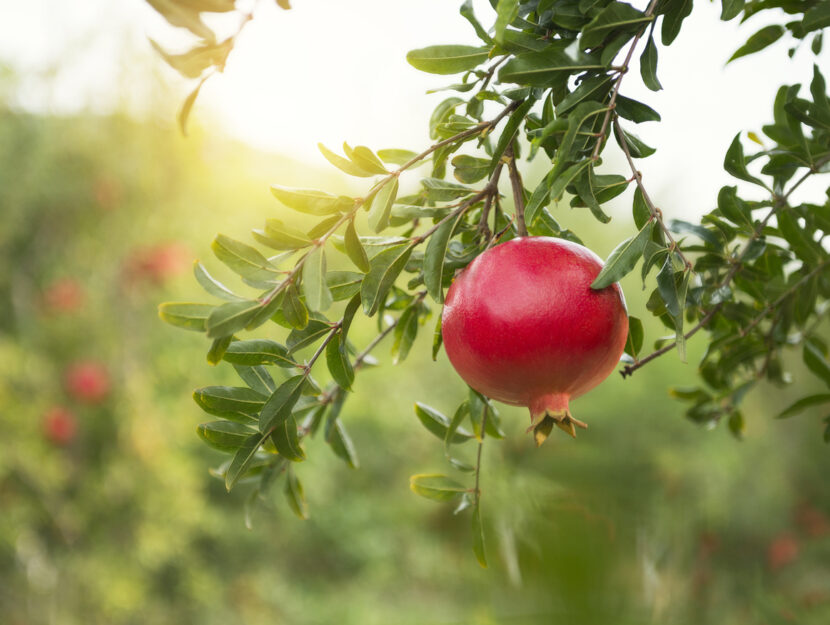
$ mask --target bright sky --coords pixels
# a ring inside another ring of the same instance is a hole
[[[318,141],[336,149],[343,141],[377,148],[398,147],[418,150],[428,146],[427,123],[431,110],[447,93],[425,95],[425,90],[453,82],[453,78],[420,74],[404,61],[407,50],[439,43],[476,43],[471,27],[457,13],[461,0],[293,0],[294,9],[282,12],[271,0],[260,0],[255,19],[246,29],[223,74],[210,80],[201,94],[191,121],[204,124],[218,123],[227,132],[257,147],[326,166],[316,147]],[[642,124],[635,132],[659,151],[640,165],[652,193],[670,216],[691,218],[712,207],[718,185],[734,183],[722,170],[723,152],[739,130],[756,130],[771,119],[771,105],[778,84],[810,81],[813,60],[809,50],[800,50],[791,62],[783,40],[762,53],[724,65],[739,44],[766,23],[761,15],[742,25],[719,22],[720,3],[698,2],[678,40],[668,49],[661,48],[658,74],[665,90],[655,94],[642,87],[636,66],[623,83],[622,94],[645,101],[662,114],[663,122]],[[30,0],[14,2],[5,0],[0,7],[0,59],[18,71],[17,104],[25,109],[47,112],[70,112],[86,107],[101,111],[154,98],[172,120],[176,107],[157,95],[174,84],[185,94],[188,87],[152,53],[146,37],[151,36],[173,50],[184,40],[141,0],[115,3],[110,0]],[[491,25],[495,17],[486,0],[474,3],[483,24]],[[830,67],[830,56],[825,52],[820,60],[824,67]]]

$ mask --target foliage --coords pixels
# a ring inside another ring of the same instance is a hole
[[[621,87],[634,54],[640,54],[641,79],[650,90],[660,90],[658,50],[674,42],[693,6],[690,0],[654,0],[643,10],[618,1],[491,0],[493,28],[484,28],[467,0],[459,10],[480,38],[480,46],[440,45],[410,51],[406,59],[417,69],[440,75],[460,75],[428,121],[432,145],[420,152],[342,145],[342,155],[320,145],[324,158],[346,175],[373,179],[362,197],[347,197],[322,190],[277,186],[271,189],[281,204],[317,219],[306,232],[271,219],[252,236],[259,245],[279,253],[269,257],[250,244],[219,235],[212,246],[217,258],[260,294],[249,298],[211,278],[204,267],[199,269],[200,283],[224,304],[171,303],[161,306],[160,316],[173,325],[205,333],[212,342],[207,359],[232,363],[245,385],[198,390],[196,403],[219,420],[202,426],[203,440],[232,456],[218,471],[229,490],[243,478],[256,478],[255,494],[285,472],[288,502],[298,515],[305,516],[303,490],[292,467],[305,459],[304,440],[318,433],[348,465],[357,465],[354,447],[340,417],[358,371],[373,363],[369,353],[384,336],[393,335],[397,361],[405,359],[421,327],[433,332],[433,358],[441,348],[440,307],[452,276],[490,246],[517,236],[556,236],[579,242],[578,234],[561,227],[550,208],[568,196],[572,207],[584,207],[602,224],[612,220],[602,206],[634,185],[632,212],[637,231],[616,246],[594,286],[599,289],[625,277],[641,262],[641,280],[652,288],[646,308],[673,333],[645,354],[643,324],[634,314],[623,377],[673,349],[685,360],[687,340],[702,330],[709,336],[700,364],[700,386],[674,389],[674,396],[691,404],[686,415],[694,421],[712,425],[724,419],[737,437],[745,430],[741,399],[761,380],[787,384],[781,356],[786,349],[801,348],[807,368],[829,386],[828,344],[818,335],[830,294],[829,256],[823,241],[830,227],[829,198],[795,203],[793,193],[809,176],[830,171],[830,108],[825,81],[817,66],[810,86],[781,86],[773,106],[773,123],[764,127],[768,143],[751,136],[762,148],[748,155],[738,133],[724,157],[724,167],[738,182],[717,192],[717,206],[697,224],[665,218],[652,201],[635,161],[656,153],[632,132],[634,125],[661,120],[654,108],[621,95]],[[485,436],[502,437],[498,411],[486,398],[472,391],[451,416],[420,405],[416,415],[443,443],[452,466],[475,475],[465,484],[443,475],[413,475],[411,488],[418,494],[472,509],[473,526],[480,531],[480,461],[471,466],[455,457],[455,446],[475,437],[480,449]],[[794,18],[782,26],[766,26],[736,50],[733,59],[759,51],[785,35],[800,41],[810,37],[813,52],[820,51],[828,4],[723,1],[723,20],[781,7]],[[352,345],[348,330],[360,312],[377,320],[378,338],[361,350]],[[631,172],[607,171],[601,159],[611,135],[625,157]],[[545,159],[547,172],[537,184],[526,186],[518,166],[524,157]],[[271,321],[285,329],[282,342],[242,337]],[[786,418],[807,407],[827,403],[827,392],[803,398],[782,413]],[[404,181],[411,169],[428,162],[430,168],[414,190]],[[332,381],[323,386],[311,374],[323,356]],[[212,63],[204,62],[194,71],[166,57],[183,74],[194,77]],[[513,202],[504,197],[498,183],[507,177]],[[475,541],[478,558],[484,564],[480,536]],[[343,271],[337,251],[352,264]],[[472,435],[456,439],[463,425]],[[188,59],[204,58],[197,47]]]

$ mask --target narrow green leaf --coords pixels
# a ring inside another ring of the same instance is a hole
[[[489,167],[489,171],[493,171],[517,132],[520,125],[524,120],[530,110],[535,103],[534,99],[528,98],[514,111],[510,114],[498,141],[496,146],[493,150],[493,155]]]
[[[215,308],[208,317],[206,323],[207,337],[212,338],[218,338],[230,335],[245,328],[246,326],[262,307],[262,303],[256,300],[231,302]]]
[[[270,239],[269,246],[275,249],[282,250],[291,250],[304,248],[312,244],[312,240],[303,232],[284,223],[280,220],[271,218],[266,220],[265,234]]]
[[[159,305],[158,309],[159,317],[167,323],[176,327],[184,329],[202,332],[206,331],[206,323],[210,314],[216,306],[209,304],[178,302],[167,302]]]
[[[443,279],[446,256],[450,241],[459,223],[463,218],[464,214],[460,213],[456,218],[448,220],[441,224],[429,239],[424,254],[423,268],[424,278],[424,283],[431,298],[440,304],[444,301]]]
[[[678,298],[677,285],[675,278],[674,263],[669,255],[657,276],[657,282],[660,295],[663,300],[670,315],[675,319],[680,313],[681,309],[681,305]]]
[[[416,416],[426,429],[440,439],[451,444],[459,444],[471,439],[473,436],[470,432],[460,427],[460,423],[455,423],[455,417],[451,423],[449,418],[433,408],[419,402],[414,406]],[[454,430],[450,436],[449,427],[454,424]],[[466,416],[466,412],[462,412],[460,421]]]
[[[506,63],[499,72],[499,81],[503,83],[514,83],[533,86],[548,87],[552,81],[565,74],[594,69],[605,69],[595,54],[589,55],[580,52],[572,56],[561,47],[551,46],[548,50],[518,55]]]
[[[538,212],[548,204],[550,200],[550,184],[547,176],[545,176],[536,187],[530,197],[525,208],[525,218],[528,225],[533,224],[536,219]]]
[[[830,393],[825,393],[821,394],[816,394],[802,398],[792,404],[776,416],[777,419],[785,419],[796,415],[811,407],[828,403],[830,403]]]
[[[644,336],[643,324],[639,318],[631,316],[628,317],[629,327],[627,339],[625,347],[625,353],[627,353],[633,357],[637,357],[643,344]]]
[[[451,501],[468,490],[463,485],[444,475],[438,474],[418,474],[410,477],[410,487],[413,492],[423,497],[442,502]]]
[[[315,343],[320,339],[331,331],[331,325],[327,322],[311,318],[303,329],[293,329],[287,338],[286,343],[288,349],[288,353],[292,354]]]
[[[271,395],[277,389],[273,379],[264,366],[250,366],[233,365],[241,379],[253,390],[267,397]]]
[[[259,413],[266,401],[266,397],[247,387],[215,386],[209,386],[194,390],[193,399],[201,409],[210,414],[248,423]]]
[[[356,232],[353,218],[347,227],[344,239],[347,255],[359,270],[365,273],[370,270],[369,260]]]
[[[300,445],[297,423],[293,415],[289,414],[285,420],[275,425],[271,433],[271,439],[280,456],[292,462],[300,462],[306,459],[305,453]]]
[[[745,0],[722,0],[722,10],[720,19],[723,21],[728,21],[739,15],[743,10],[745,4]]]
[[[584,101],[588,101],[605,102],[607,94],[611,87],[612,80],[610,76],[603,74],[598,76],[593,76],[585,79],[572,91],[563,98],[556,107],[556,111],[557,117],[560,117],[579,104]]]
[[[214,240],[211,247],[217,258],[235,272],[242,276],[251,280],[274,280],[278,275],[278,269],[274,266],[255,248],[220,233]]]
[[[238,301],[244,299],[234,293],[224,285],[210,275],[207,270],[198,259],[194,264],[194,274],[198,282],[205,290],[209,294],[224,300],[231,301]]]
[[[223,337],[214,339],[206,356],[207,361],[210,365],[215,366],[221,361],[226,350],[232,340],[232,336],[228,335]]]
[[[347,159],[340,156],[326,148],[322,143],[318,143],[318,148],[325,158],[333,165],[345,173],[358,177],[369,177],[373,175],[373,172],[365,170],[358,165]]]
[[[374,174],[379,174],[384,175],[389,173],[380,159],[376,156],[372,150],[365,146],[358,146],[351,148],[347,142],[343,142],[343,147],[346,154],[356,165]]]
[[[647,88],[653,91],[658,91],[663,88],[657,76],[658,51],[652,35],[650,35],[645,48],[640,57],[640,70],[642,79]]]
[[[437,45],[410,51],[405,58],[414,67],[420,71],[436,74],[448,75],[472,70],[480,64],[487,60],[489,53],[489,47],[477,47],[461,45]]]
[[[303,488],[301,483],[294,473],[293,468],[289,466],[286,471],[286,482],[284,488],[284,493],[288,502],[289,506],[297,517],[304,520],[308,520],[308,509],[304,494]]]
[[[624,30],[631,32],[632,37],[639,24],[646,23],[652,19],[630,5],[622,2],[612,2],[604,8],[586,25],[582,29],[580,41],[580,47],[584,50],[599,46],[612,31]]]
[[[374,315],[380,305],[384,301],[389,290],[407,263],[413,247],[408,244],[400,244],[388,248],[376,255],[371,262],[371,269],[362,281],[360,290],[364,313],[368,316]]]
[[[585,159],[570,166],[554,179],[551,185],[550,192],[550,199],[558,201],[564,193],[566,187],[574,181],[585,169],[591,165],[593,161],[589,159]]]
[[[416,153],[408,150],[398,149],[383,149],[377,151],[377,155],[386,163],[402,165],[408,162],[417,155]]]
[[[308,312],[302,301],[300,300],[298,291],[295,285],[291,284],[286,288],[282,311],[286,320],[293,328],[300,329],[305,328],[309,321]]]
[[[180,110],[177,116],[178,125],[183,136],[188,136],[187,127],[188,120],[193,107],[203,85],[207,78],[207,76],[200,80],[196,87],[189,94],[184,101]]]
[[[824,381],[830,387],[830,365],[825,358],[824,354],[820,350],[813,341],[808,341],[804,343],[803,352],[803,361],[810,371]]]
[[[272,193],[280,202],[289,207],[300,212],[313,215],[328,215],[334,213],[347,211],[352,208],[354,201],[350,198],[343,196],[335,196],[325,192],[316,190],[297,189],[273,185],[271,189]]]
[[[749,174],[746,165],[746,159],[744,155],[743,147],[740,141],[740,132],[733,140],[726,154],[724,162],[724,168],[728,173],[737,178],[765,187],[764,183],[759,179]]]
[[[339,340],[330,340],[326,347],[326,360],[328,369],[337,384],[347,391],[351,391],[354,378],[354,371],[345,347]]]
[[[770,25],[761,29],[750,37],[745,44],[736,50],[726,63],[731,62],[738,58],[755,53],[767,47],[779,39],[785,33],[785,28],[780,25]]]
[[[250,332],[273,318],[281,310],[285,293],[284,289],[276,293],[265,294],[259,301],[261,305],[257,312],[249,319],[244,329]]]
[[[331,306],[333,299],[326,282],[326,263],[325,252],[323,246],[318,246],[308,254],[302,268],[303,276],[302,286],[306,304],[311,310],[323,312]]]
[[[248,437],[236,452],[225,474],[225,482],[226,488],[229,492],[233,487],[246,472],[255,458],[255,455],[260,446],[265,439],[264,435],[256,433]]]
[[[519,8],[519,0],[498,0],[496,7],[496,12],[497,16],[494,28],[494,37],[496,42],[500,44],[504,44],[504,35],[508,25],[512,23],[514,19],[518,16]]]
[[[412,303],[401,315],[394,331],[394,340],[392,348],[392,353],[394,357],[393,364],[397,364],[403,361],[408,354],[412,346],[417,335],[419,325],[418,312],[419,303]]]
[[[610,254],[598,276],[591,284],[591,288],[597,290],[604,288],[618,281],[632,270],[642,255],[646,243],[650,238],[653,225],[653,221],[648,221],[640,230],[638,234],[620,243]]]
[[[490,161],[486,159],[478,158],[469,155],[463,154],[454,157],[451,162],[453,168],[453,174],[456,179],[463,184],[471,184],[479,181],[485,178],[488,174],[490,165]]]
[[[573,183],[578,196],[589,208],[596,219],[602,223],[610,223],[611,217],[604,213],[594,193],[595,180],[594,179],[593,166],[589,165],[586,173],[576,178]]]
[[[306,374],[300,374],[291,377],[280,385],[264,404],[261,409],[259,419],[259,428],[261,432],[267,433],[286,421],[291,415],[293,409],[301,395],[306,378]]]
[[[359,468],[359,461],[355,447],[352,441],[340,419],[337,419],[329,431],[326,440],[335,454],[347,463],[351,468],[355,469]]]
[[[251,339],[253,340],[235,341],[229,346],[224,355],[224,360],[233,364],[249,366],[276,364],[281,367],[290,368],[298,365],[288,355],[288,350],[282,345],[270,339]]]
[[[652,121],[660,121],[661,117],[658,112],[647,105],[641,102],[619,95],[618,94],[615,110],[620,116],[636,123],[640,123]]]
[[[473,27],[478,37],[487,44],[491,44],[492,40],[475,16],[473,8],[472,0],[465,0],[460,9],[460,13]]]
[[[442,322],[441,315],[438,316],[433,334],[432,353],[432,357],[433,361],[437,361],[437,356],[440,350],[441,346],[443,342],[442,331]]]
[[[397,196],[399,185],[398,178],[395,177],[391,180],[386,182],[377,192],[373,199],[372,203],[368,216],[369,225],[374,232],[378,233],[388,227],[392,206]]]
[[[210,446],[220,451],[234,453],[245,444],[246,440],[257,432],[249,427],[239,423],[224,421],[216,421],[207,423],[200,424],[197,429],[197,433],[202,440]]]
[[[436,178],[425,178],[420,181],[425,189],[429,200],[439,202],[449,201],[473,194],[475,190],[468,187],[451,182]]]
[[[663,45],[667,46],[671,44],[680,32],[682,23],[691,13],[693,6],[693,0],[666,0],[664,4],[664,14],[661,31],[661,40]]]
[[[802,22],[802,26],[805,33],[825,28],[830,26],[830,6],[825,2],[818,2],[806,11]]]

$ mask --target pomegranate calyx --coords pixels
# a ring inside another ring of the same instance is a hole
[[[527,430],[528,432],[533,431],[534,439],[537,446],[541,445],[548,437],[554,425],[576,438],[576,426],[587,430],[587,424],[573,417],[570,413],[568,403],[570,398],[565,394],[556,393],[541,397],[531,403],[530,409],[531,413],[531,424]]]

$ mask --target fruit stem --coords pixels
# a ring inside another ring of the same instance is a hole
[[[569,410],[569,395],[562,393],[546,394],[530,403],[531,425],[527,428],[528,433],[532,430],[537,447],[541,445],[548,437],[554,426],[558,427],[575,438],[576,434],[576,427],[587,429],[587,424],[573,417]]]

